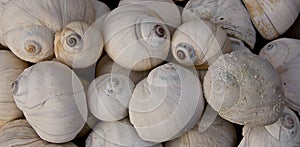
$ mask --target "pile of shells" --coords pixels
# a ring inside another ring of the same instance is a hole
[[[201,146],[250,147],[262,146],[267,147],[291,147],[300,146],[300,124],[299,120],[300,110],[300,27],[300,0],[294,0],[122,0],[118,1],[82,0],[0,0],[0,146],[51,146],[72,147],[76,146],[99,147],[149,147],[192,147]]]

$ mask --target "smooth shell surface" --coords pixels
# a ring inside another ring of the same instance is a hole
[[[54,48],[56,58],[65,64],[73,68],[85,68],[90,66],[97,62],[100,57],[102,53],[104,43],[102,37],[101,32],[98,28],[94,26],[90,26],[84,22],[75,21],[66,25],[63,30],[56,33],[55,38],[54,44],[55,50]]]
[[[87,95],[88,106],[90,111],[94,116],[100,120],[105,121],[115,121],[120,120],[128,116],[128,109],[129,101],[131,97],[134,87],[134,85],[132,81],[127,77],[123,75],[119,74],[105,74],[98,77],[90,84]]]
[[[242,51],[236,51],[229,54],[226,54],[218,58],[209,68],[204,78],[204,82],[203,87],[206,100],[211,105],[214,110],[218,112],[220,116],[234,123],[243,125],[247,124],[262,125],[267,125],[275,122],[281,115],[283,108],[284,94],[282,84],[279,75],[271,64],[266,60],[258,56],[248,52]]]
[[[175,59],[180,63],[186,66],[195,66],[200,69],[207,69],[208,66],[213,63],[216,58],[224,53],[228,53],[231,52],[231,45],[229,40],[226,34],[223,29],[222,29],[217,25],[207,21],[199,20],[190,21],[183,24],[176,30],[172,37],[172,52]]]
[[[27,63],[21,60],[15,56],[12,52],[5,50],[0,50],[0,102],[0,127],[6,123],[12,120],[22,117],[23,115],[22,111],[19,109],[17,107],[14,100],[13,95],[11,91],[11,86],[14,81],[18,78],[19,74],[21,74],[24,69],[28,67]]]
[[[248,46],[253,50],[256,40],[256,33],[254,27],[251,22],[249,14],[243,4],[240,0],[189,0],[185,6],[182,13],[182,20],[184,23],[188,21],[195,20],[201,20],[199,19],[210,21],[219,25],[224,29],[228,36],[238,39],[244,42]]]
[[[63,143],[72,140],[80,131],[83,127],[87,118],[87,109],[86,96],[82,84],[79,79],[70,68],[61,63],[53,61],[47,61],[38,63],[24,70],[23,72],[14,83],[12,87],[14,98],[18,107],[22,110],[27,120],[41,138],[47,141],[57,143]]]
[[[36,146],[45,147],[77,147],[76,145],[70,142],[69,143],[61,144],[55,144],[47,142],[41,139],[30,125],[25,119],[18,119],[20,120],[15,120],[8,123],[1,127],[0,132],[0,146],[7,147],[17,146],[30,147],[38,147]]]
[[[258,31],[264,38],[268,40],[272,40],[276,38],[288,30],[293,23],[297,18],[299,14],[300,10],[300,1],[298,0],[243,0],[244,3],[251,17],[251,19],[253,23]]]
[[[140,138],[137,133],[133,126],[130,124],[129,119],[125,118],[125,119],[119,121],[111,122],[99,122],[93,129],[93,131],[86,140],[86,147],[103,147],[101,146],[110,147],[161,147],[163,146],[159,143],[154,143],[145,141]]]
[[[239,145],[239,147],[255,147],[259,146],[272,147],[296,147],[300,146],[300,124],[297,116],[293,111],[286,107],[285,107],[282,115],[279,119],[279,120],[274,123],[270,125],[264,126],[244,126],[243,131],[243,135],[244,137]]]
[[[180,136],[186,132],[186,131],[194,126],[199,119],[204,108],[204,102],[201,85],[198,77],[196,71],[192,72],[191,70],[184,68],[172,63],[167,63],[152,70],[146,79],[142,80],[135,88],[129,104],[129,114],[131,123],[133,124],[139,135],[144,140],[154,142],[162,142],[170,140]]]
[[[269,43],[264,47],[262,49],[259,54],[262,58],[266,59],[272,64],[279,74],[282,81],[283,86],[285,95],[286,97],[286,104],[293,109],[299,112],[300,112],[300,78],[299,80],[300,72],[300,57],[299,59],[300,53],[300,40],[294,39],[284,38],[280,38]]]
[[[126,6],[119,7],[110,12],[106,18],[104,22],[102,31],[105,42],[105,50],[112,60],[123,67],[129,69],[136,71],[143,71],[151,69],[164,61],[167,58],[170,46],[170,33],[167,27],[164,22],[159,16],[156,12],[143,6],[137,5],[124,5]]]

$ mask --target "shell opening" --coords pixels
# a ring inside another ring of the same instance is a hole
[[[18,82],[19,81],[14,81],[11,85],[12,92],[15,96],[16,95],[18,91],[18,85],[19,87]]]
[[[272,44],[268,44],[266,49],[269,50],[270,50],[274,47],[273,46]]]
[[[159,25],[155,25],[154,28],[155,32],[158,37],[164,37],[166,33],[166,32],[163,27],[164,26]]]
[[[35,54],[40,53],[41,49],[41,48],[40,44],[35,41],[29,41],[25,42],[24,46],[26,47],[24,48],[26,52],[26,53],[31,54]]]
[[[80,35],[78,34],[72,34],[67,37],[67,41],[66,42],[69,47],[75,47],[81,40],[82,39]]]
[[[107,94],[112,95],[113,94],[117,94],[117,92],[113,89],[119,84],[119,80],[115,78],[109,78],[106,83],[106,85],[105,92],[106,90]]]
[[[186,43],[179,43],[176,47],[176,56],[180,59],[182,60],[186,59],[187,55],[190,59],[192,59],[196,57],[196,54],[193,47],[190,45]]]
[[[178,58],[182,60],[186,58],[186,53],[185,55],[184,51],[180,50],[178,50],[176,54]]]
[[[293,117],[288,114],[284,114],[283,113],[284,117],[283,116],[281,122],[284,127],[288,129],[292,129],[295,125],[295,121]]]

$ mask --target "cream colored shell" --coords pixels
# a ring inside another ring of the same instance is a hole
[[[99,122],[93,129],[93,131],[86,140],[86,147],[103,147],[101,146],[110,147],[158,147],[162,147],[163,146],[159,143],[148,142],[141,139],[138,135],[136,131],[130,122],[128,118],[121,119],[123,120],[112,122]]]
[[[94,116],[100,120],[105,121],[115,121],[120,120],[128,116],[128,109],[129,101],[133,91],[135,85],[133,83],[129,78],[123,75],[115,73],[110,73],[112,74],[104,74],[98,77],[90,84],[87,95],[88,107],[90,111]]]
[[[286,97],[286,104],[293,109],[299,112],[300,112],[300,80],[299,78],[300,74],[299,69],[300,71],[300,40],[287,38],[282,38],[275,40],[265,45],[261,50],[259,54],[262,58],[267,59],[274,67],[279,74],[282,81],[283,86],[285,95]]]
[[[159,16],[156,12],[143,6],[137,5],[124,5],[126,6],[119,7],[110,12],[106,18],[104,22],[102,30],[105,43],[105,50],[112,60],[123,67],[129,69],[136,71],[142,71],[149,70],[163,62],[167,58],[169,50],[170,44],[170,33],[167,27],[164,22]]]
[[[14,83],[12,87],[14,98],[18,107],[22,110],[27,120],[42,139],[50,142],[59,143],[67,142],[75,138],[75,137],[83,127],[87,118],[87,109],[86,96],[81,82],[71,69],[61,63],[53,61],[47,61],[38,63],[24,70],[23,72]]]
[[[297,18],[299,14],[300,10],[300,1],[298,0],[243,0],[244,3],[251,17],[251,19],[253,23],[258,31],[264,38],[268,40],[272,40],[276,38],[288,30],[293,23]]]
[[[0,34],[2,31],[2,44],[9,47],[15,55],[24,60],[36,63],[45,60],[50,60],[54,55],[53,49],[54,35],[55,32],[61,30],[64,26],[73,21],[84,21],[91,25],[95,19],[95,14],[93,6],[91,0],[66,0],[62,1],[58,0],[29,0],[31,1],[23,0],[11,0],[6,2],[3,8],[0,19]]]
[[[190,21],[183,24],[176,30],[172,37],[172,52],[174,57],[176,61],[186,66],[195,66],[200,69],[207,69],[208,66],[213,63],[216,58],[224,53],[228,53],[232,51],[230,41],[227,36],[223,29],[222,29],[217,25],[207,21],[199,20]]]
[[[185,6],[182,13],[182,20],[184,23],[188,21],[195,20],[201,20],[199,19],[210,21],[219,25],[224,29],[228,36],[238,39],[244,42],[248,46],[253,50],[256,40],[256,33],[254,27],[251,22],[249,14],[243,4],[240,0],[189,0]]]
[[[259,146],[270,147],[296,147],[300,146],[300,125],[299,120],[297,116],[293,111],[286,107],[285,107],[282,115],[279,119],[279,120],[274,123],[270,125],[264,126],[244,126],[243,130],[243,134],[244,138],[242,140],[239,145],[239,147],[255,147]]]
[[[146,79],[142,80],[135,88],[129,104],[129,114],[131,123],[133,124],[139,135],[144,140],[154,142],[163,142],[171,140],[184,134],[189,129],[193,127],[199,119],[204,108],[204,100],[203,98],[201,84],[197,75],[196,71],[193,72],[188,69],[184,68],[172,63],[167,63],[152,70]]]
[[[28,67],[27,63],[21,60],[15,56],[12,52],[5,50],[0,50],[0,127],[6,123],[12,120],[22,117],[23,115],[22,111],[19,109],[17,107],[14,100],[13,95],[11,91],[11,86],[14,81],[18,78],[19,74],[21,74],[24,69]]]
[[[211,105],[214,110],[218,112],[220,116],[234,123],[243,125],[247,124],[262,125],[267,125],[275,122],[281,115],[283,108],[284,94],[282,84],[279,75],[270,63],[266,60],[258,56],[248,52],[242,51],[235,51],[229,54],[226,54],[218,58],[209,68],[204,78],[204,82],[203,87],[206,100]]]
[[[0,132],[0,146],[5,147],[21,146],[24,147],[77,147],[76,145],[70,142],[63,144],[56,144],[47,142],[41,139],[30,125],[25,119],[18,119],[20,120],[15,120],[8,123],[1,127]]]
[[[100,57],[102,53],[104,43],[102,37],[101,32],[97,27],[93,26],[89,26],[86,22],[74,21],[65,26],[63,29],[55,34],[54,47],[55,55],[58,60],[69,66],[73,68],[85,68],[90,66],[97,62]]]

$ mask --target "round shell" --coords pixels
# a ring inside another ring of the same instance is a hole
[[[100,120],[105,121],[115,121],[120,120],[128,116],[128,104],[134,88],[134,85],[132,81],[127,77],[123,75],[119,74],[112,73],[110,74],[105,74],[98,77],[90,84],[87,95],[88,106],[90,111],[94,116]]]
[[[258,31],[264,38],[268,40],[272,40],[276,38],[288,30],[296,19],[300,11],[300,1],[298,0],[243,0],[244,3],[251,17],[251,19],[253,23]]]
[[[108,55],[104,55],[98,62],[97,64],[96,71],[96,77],[100,76],[104,74],[112,73],[115,74],[121,74],[128,77],[132,80],[134,84],[136,84],[142,80],[142,79],[146,78],[148,74],[151,71],[143,71],[139,72],[135,71],[131,71],[121,66],[114,62],[113,61]]]
[[[273,41],[269,43],[264,47],[262,49],[259,54],[262,58],[267,59],[274,67],[279,74],[282,81],[284,91],[286,98],[286,104],[293,109],[299,112],[300,112],[300,80],[299,78],[300,74],[299,69],[300,71],[300,40],[294,39],[285,38],[281,38]]]
[[[13,95],[11,91],[11,86],[14,81],[18,78],[19,74],[21,74],[24,69],[28,67],[27,63],[23,61],[18,58],[12,53],[10,51],[4,50],[0,50],[0,102],[0,127],[6,123],[12,120],[22,117],[23,115],[22,111],[19,109],[17,107],[14,100]]]
[[[205,97],[207,101],[212,107],[216,111],[218,112],[220,116],[234,123],[242,125],[248,124],[263,125],[267,125],[273,123],[279,118],[281,113],[282,113],[283,107],[284,94],[280,78],[273,66],[266,60],[254,54],[243,51],[236,51],[229,54],[224,55],[219,58],[209,67],[204,79],[204,85],[203,83]]]
[[[64,1],[56,0],[33,0],[29,1],[25,0],[11,0],[6,2],[3,8],[0,19],[0,34],[2,31],[2,38],[0,42],[4,45],[9,47],[13,53],[20,58],[24,60],[36,63],[45,60],[49,60],[53,57],[54,53],[53,51],[54,33],[62,29],[66,25],[72,21],[84,21],[90,24],[95,20],[95,16],[93,6],[90,0],[68,0]]]
[[[133,124],[139,135],[144,140],[154,142],[162,142],[170,140],[180,136],[186,132],[186,131],[194,126],[201,116],[204,106],[204,102],[201,85],[198,77],[196,71],[193,72],[189,70],[172,63],[167,63],[152,70],[146,79],[142,80],[135,88],[129,104],[129,114],[131,123]]]
[[[256,33],[254,27],[251,22],[249,14],[243,4],[240,0],[189,0],[185,6],[183,10],[182,16],[182,20],[184,23],[188,21],[195,20],[201,20],[199,19],[210,21],[213,23],[220,25],[222,29],[224,29],[228,36],[241,40],[243,42],[253,50],[256,40]]]
[[[105,49],[107,53],[111,58],[115,62],[125,68],[134,70],[135,71],[143,71],[151,69],[164,61],[167,58],[169,50],[170,44],[170,33],[167,27],[157,13],[152,10],[142,6],[138,5],[127,5],[125,6],[119,7],[110,12],[106,18],[103,25],[103,29],[102,29],[105,42]]]
[[[235,129],[233,125],[229,122],[219,117],[216,117],[212,124],[207,130],[203,132],[199,132],[198,129],[198,125],[197,125],[186,133],[180,137],[165,143],[165,147],[222,147],[232,147],[236,146],[236,144],[237,138]]]
[[[1,127],[0,132],[0,146],[6,147],[19,146],[28,146],[33,147],[37,146],[48,147],[77,147],[76,145],[70,142],[69,143],[61,144],[55,144],[47,142],[41,139],[30,125],[25,119],[18,119],[20,120],[15,120],[8,123]]]
[[[96,14],[95,18],[98,19],[103,16],[110,12],[111,11],[109,7],[103,2],[97,0],[93,0],[93,3],[95,11],[95,16]]]
[[[222,29],[217,25],[207,21],[197,20],[193,21],[190,21],[183,24],[176,30],[172,37],[172,52],[175,59],[180,63],[187,66],[191,66],[195,65],[198,69],[207,69],[208,66],[213,63],[214,60],[223,53],[227,53],[231,52],[231,46],[230,41],[227,36],[223,29]]]
[[[47,61],[38,63],[24,70],[23,72],[14,83],[12,87],[13,94],[17,105],[23,112],[26,118],[31,125],[40,137],[44,140],[55,143],[63,143],[72,140],[80,131],[84,126],[87,115],[87,109],[86,96],[81,82],[71,69],[61,63],[53,61]]]
[[[274,147],[296,147],[300,146],[300,124],[297,116],[293,111],[286,107],[285,106],[282,116],[274,123],[270,125],[264,126],[244,126],[243,131],[243,135],[244,137],[239,145],[239,147],[255,147],[259,146]]]

